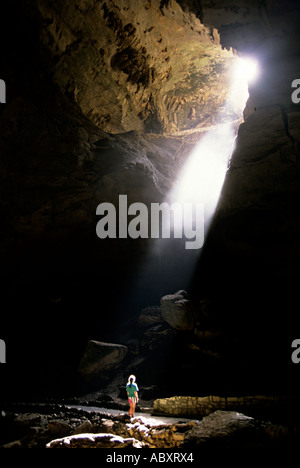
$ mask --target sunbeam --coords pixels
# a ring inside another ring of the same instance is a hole
[[[218,124],[202,136],[190,155],[187,160],[174,186],[169,195],[169,200],[181,203],[189,202],[196,203],[200,202],[204,204],[205,220],[210,219],[214,212],[218,201],[230,158],[234,148],[236,135],[237,121],[242,123],[243,117],[243,113],[248,97],[248,83],[256,78],[258,73],[258,65],[255,60],[248,58],[241,58],[237,57],[233,68],[231,84],[225,105],[220,113],[219,119],[222,123],[229,109],[238,118],[233,121],[232,116],[228,122]]]
[[[155,207],[161,211],[161,221],[164,221],[164,227],[167,231],[167,235],[161,230],[160,235],[155,235],[137,276],[135,285],[134,302],[134,307],[138,309],[148,300],[147,292],[155,291],[158,297],[173,290],[187,288],[194,272],[195,266],[206,240],[206,236],[219,199],[229,162],[234,149],[238,126],[243,120],[243,113],[248,97],[248,87],[249,77],[254,75],[246,73],[247,68],[250,72],[248,59],[245,64],[243,59],[236,57],[233,63],[231,85],[226,100],[219,113],[216,125],[209,130],[204,132],[200,129],[198,141],[184,163],[176,181],[163,202]],[[152,285],[145,291],[144,284]],[[138,297],[137,291],[141,291],[142,298]]]

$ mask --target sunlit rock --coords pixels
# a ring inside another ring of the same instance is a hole
[[[132,130],[145,131],[176,131],[214,123],[215,113],[225,100],[230,74],[230,61],[233,57],[232,51],[222,50],[217,30],[203,25],[195,13],[183,10],[177,2],[165,2],[162,6],[159,0],[148,4],[141,0],[126,4],[122,1],[114,2],[109,0],[104,3],[95,1],[86,2],[81,0],[74,3],[57,2],[55,6],[45,0],[40,0],[38,4],[43,23],[41,34],[44,45],[52,57],[55,82],[95,125],[107,132],[118,133]]]
[[[52,441],[47,444],[46,448],[109,448],[107,449],[116,448],[142,448],[144,444],[140,442],[133,438],[125,438],[112,434],[94,434],[88,433],[84,434],[75,435],[60,439],[56,439]]]

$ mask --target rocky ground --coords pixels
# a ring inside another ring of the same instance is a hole
[[[134,419],[128,416],[128,403],[117,384],[117,378],[103,390],[68,399],[40,401],[35,403],[2,403],[0,410],[0,448],[80,448],[133,449],[137,448],[150,449],[203,450],[207,448],[252,448],[267,449],[296,447],[300,440],[298,403],[296,398],[284,399],[267,396],[226,398],[214,396],[202,397],[175,397],[164,399],[139,399]],[[194,412],[182,411],[183,406],[188,398],[194,406]]]
[[[57,404],[40,404],[32,405],[20,404],[1,412],[1,446],[5,448],[62,448],[71,447],[84,448],[99,447],[108,448],[175,447],[184,440],[185,433],[191,429],[195,423],[191,421],[181,421],[173,419],[171,423],[171,418],[159,419],[141,413],[135,418],[129,418],[127,412],[105,409],[97,407]]]
[[[194,450],[200,448],[253,448],[292,447],[299,443],[299,428],[280,424],[275,424],[237,412],[217,410],[200,420],[156,416],[143,412],[137,412],[135,418],[129,418],[125,410],[106,409],[95,406],[77,405],[52,403],[38,404],[19,404],[9,406],[1,411],[0,426],[1,448],[118,448],[179,449]]]

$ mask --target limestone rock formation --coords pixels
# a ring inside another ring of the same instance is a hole
[[[207,125],[213,123],[213,115],[224,101],[229,74],[229,64],[232,53],[220,47],[219,36],[216,29],[206,28],[193,12],[183,10],[178,2],[161,2],[157,0],[146,3],[140,0],[130,3],[122,1],[114,2],[80,1],[70,4],[60,1],[54,5],[46,0],[38,0],[39,12],[43,21],[42,36],[43,44],[52,56],[53,64],[53,74],[55,82],[79,107],[82,111],[96,126],[109,133],[127,132],[133,130],[162,130],[170,132],[190,128],[203,123]],[[210,93],[210,85],[213,81],[214,93]]]
[[[156,399],[153,404],[153,413],[156,414],[174,416],[187,416],[191,418],[203,418],[217,411],[235,411],[242,412],[246,414],[267,414],[270,409],[275,411],[288,413],[292,408],[297,406],[300,399],[296,396],[284,397],[268,395],[258,395],[236,396],[226,397],[211,395],[206,397],[190,396],[175,396],[167,398]]]
[[[47,444],[46,448],[106,448],[110,449],[115,448],[142,448],[144,444],[132,438],[123,438],[119,436],[112,434],[92,434],[88,433],[84,434],[74,435],[60,439],[56,439],[52,441]]]
[[[184,446],[196,448],[203,447],[207,448],[218,447],[218,449],[235,447],[241,449],[253,447],[265,447],[268,440],[267,433],[264,423],[260,424],[253,418],[240,413],[227,411],[216,411],[203,419],[193,428],[187,436],[184,442]]]
[[[192,330],[195,326],[196,321],[197,317],[197,313],[191,301],[187,297],[187,293],[184,291],[179,291],[173,294],[167,295],[161,298],[162,316],[165,321],[175,329],[180,330]]]
[[[144,309],[143,309],[140,314],[138,320],[138,325],[141,327],[147,327],[151,326],[156,325],[163,322],[162,313],[161,307],[148,307]]]
[[[108,373],[117,368],[126,356],[128,350],[126,346],[118,344],[99,342],[100,341],[90,340],[87,345],[83,355],[79,364],[79,374],[88,380],[99,377],[104,377]]]

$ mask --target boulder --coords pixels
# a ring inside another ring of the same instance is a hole
[[[48,431],[52,436],[53,437],[61,437],[65,436],[70,435],[72,431],[72,427],[70,425],[69,421],[59,420],[54,419],[48,421]]]
[[[50,442],[46,445],[46,448],[142,448],[144,444],[133,438],[125,438],[112,434],[108,434],[100,433],[98,434],[86,433],[84,434],[78,434],[63,438],[54,440]]]
[[[168,350],[174,341],[176,334],[176,332],[165,324],[161,324],[152,327],[146,330],[143,335],[141,339],[140,344],[141,351],[147,355],[152,353],[156,351]]]
[[[221,448],[249,448],[264,447],[267,442],[270,442],[267,432],[267,425],[253,418],[237,412],[229,411],[221,411],[219,410],[205,417],[202,421],[198,422],[186,436],[183,444],[185,447],[202,448],[210,448],[214,447]]]
[[[161,307],[147,307],[142,310],[138,320],[138,323],[139,327],[147,327],[159,324],[163,322],[162,313]]]
[[[173,328],[177,330],[193,330],[196,324],[196,318],[197,316],[196,311],[192,303],[187,297],[187,293],[181,290],[175,293],[161,297],[162,318]]]
[[[117,368],[126,356],[128,349],[126,346],[118,344],[108,343],[90,340],[87,345],[79,365],[79,374],[87,380],[91,380],[98,377],[103,378],[109,373]]]
[[[92,433],[93,431],[93,427],[92,423],[88,420],[86,420],[77,427],[74,431],[73,435],[85,433]]]

